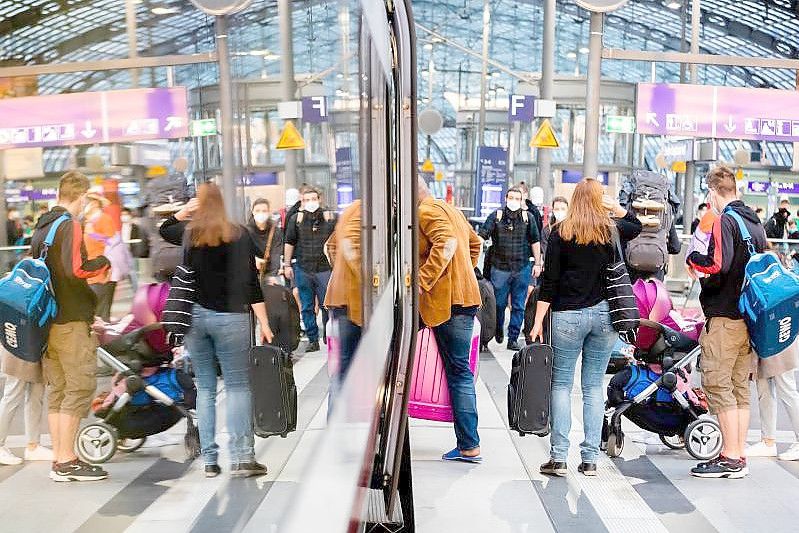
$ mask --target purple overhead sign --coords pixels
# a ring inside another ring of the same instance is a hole
[[[795,91],[678,84],[642,84],[637,85],[637,132],[644,134],[775,141],[799,142],[799,92]]]
[[[73,145],[188,137],[187,93],[185,87],[175,87],[77,93],[7,99],[0,100],[0,149]]]

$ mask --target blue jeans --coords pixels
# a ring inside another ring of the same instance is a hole
[[[578,310],[554,312],[552,316],[552,341],[554,352],[551,401],[551,459],[564,463],[568,455],[571,424],[571,396],[577,359],[582,351],[582,363],[581,378],[583,402],[583,423],[585,439],[580,445],[583,462],[597,463],[604,412],[603,378],[607,368],[611,352],[618,335],[612,327],[607,300],[592,307]]]
[[[466,315],[454,315],[446,322],[433,328],[434,335],[444,364],[454,416],[454,426],[458,450],[467,451],[479,447],[479,436],[477,431],[478,419],[474,378],[469,366],[469,360],[474,322],[474,317]]]
[[[332,377],[331,382],[328,405],[329,413],[332,412],[332,406],[339,391],[340,391],[349,369],[361,338],[362,328],[349,319],[347,308],[333,308],[329,311],[333,319],[337,321],[338,332],[340,351],[340,358],[338,375]]]
[[[499,270],[494,267],[491,271],[491,281],[495,291],[497,314],[497,333],[499,334],[504,331],[505,313],[509,293],[511,300],[511,314],[507,337],[509,341],[515,341],[519,336],[524,320],[525,305],[529,286],[532,280],[532,263],[527,262],[520,270],[513,272]]]
[[[217,464],[219,447],[215,441],[216,427],[217,360],[221,368],[226,394],[227,404],[225,409],[231,459],[233,464],[254,460],[254,439],[252,421],[252,401],[249,377],[250,321],[247,313],[223,313],[210,310],[195,303],[193,310],[192,327],[184,342],[191,355],[191,360],[197,381],[197,414],[202,456],[206,465]]]
[[[319,339],[319,330],[316,319],[315,304],[315,300],[318,300],[319,304],[322,309],[323,321],[326,322],[328,317],[327,312],[323,307],[328,284],[331,274],[330,270],[319,272],[307,272],[303,270],[295,264],[294,268],[295,282],[299,292],[301,307],[301,312],[306,334],[310,342],[317,342]]]

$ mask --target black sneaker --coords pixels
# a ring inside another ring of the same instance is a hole
[[[504,337],[503,333],[499,332],[501,333],[497,333],[495,337],[496,342],[501,345],[504,341]]]
[[[597,476],[597,464],[593,463],[582,462],[578,467],[578,471],[586,476]]]
[[[253,460],[251,462],[234,464],[231,468],[231,477],[248,477],[266,475],[267,473],[267,467]]]
[[[205,465],[205,478],[214,478],[221,474],[221,469],[218,465],[214,464]]]
[[[85,481],[94,481],[103,480],[108,477],[108,473],[100,467],[88,464],[78,459],[65,463],[55,464],[49,475],[52,480],[58,482]]]
[[[567,474],[567,464],[564,462],[558,462],[551,459],[546,463],[542,464],[540,467],[540,471],[542,474],[554,476],[565,477]]]
[[[521,347],[517,340],[509,340],[507,344],[507,349],[514,352],[518,351],[522,348]]]
[[[721,455],[716,458],[708,462],[700,463],[695,467],[691,469],[691,475],[696,477],[705,478],[718,478],[739,479],[745,477],[748,473],[748,469],[745,462],[738,460],[733,460]]]
[[[320,351],[320,346],[318,341],[311,341],[306,348],[305,353],[309,353],[316,352]]]

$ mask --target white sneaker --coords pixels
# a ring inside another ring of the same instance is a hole
[[[24,454],[25,461],[53,461],[54,457],[52,450],[41,445],[37,445],[34,449],[30,449],[26,447]]]
[[[799,460],[799,443],[794,443],[785,453],[779,454],[778,459],[785,461],[794,461]]]
[[[23,460],[12,453],[7,447],[3,446],[4,447],[0,447],[0,464],[5,465],[17,465],[22,464]]]
[[[777,457],[778,454],[776,444],[768,445],[763,440],[747,447],[745,453],[745,457]],[[799,454],[799,449],[797,449],[797,453]],[[798,454],[796,458],[799,458]]]

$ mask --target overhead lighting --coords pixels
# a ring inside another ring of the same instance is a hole
[[[249,55],[262,57],[266,60],[274,60],[279,58],[279,55],[275,54],[268,50],[253,50],[249,51]]]
[[[672,0],[666,4],[666,7],[670,9],[675,10],[679,9],[682,7],[682,3],[678,1],[674,0]]]
[[[584,55],[589,53],[589,49],[586,47],[582,47],[579,49],[579,53]]]
[[[566,55],[567,58],[571,59],[575,59],[577,58],[577,54],[574,52],[568,52]]]
[[[431,43],[427,43],[424,45],[424,49],[427,50],[432,50],[433,48],[433,44]]]
[[[178,13],[179,9],[175,7],[156,7],[151,9],[152,14],[161,15],[173,14]]]
[[[501,73],[498,71],[496,71],[491,74],[491,75],[493,78],[497,78],[501,76]]]

